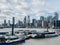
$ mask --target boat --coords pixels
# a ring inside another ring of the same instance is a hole
[[[10,32],[0,32],[0,35],[5,35],[9,33]]]
[[[25,35],[29,35],[30,34],[30,30],[25,30],[24,33]]]
[[[48,28],[48,21],[47,23],[47,30],[43,32],[38,32],[34,34],[31,34],[31,37],[35,39],[36,38],[48,38],[60,36],[59,35],[56,31],[52,32],[54,31],[49,31]]]
[[[15,35],[20,36],[25,38],[25,40],[29,39],[29,35],[28,31],[19,30],[15,32]]]
[[[0,25],[0,29],[3,29],[5,27],[1,26]]]
[[[41,32],[43,33],[39,32],[41,33],[38,32],[34,34],[30,34],[30,37],[34,39],[45,38],[50,38],[59,36],[58,33],[54,32]]]
[[[48,20],[47,23],[47,30],[42,33],[43,34],[45,35],[45,38],[57,37],[58,35],[59,34],[55,31],[49,31],[48,28],[49,30],[48,24]]]
[[[12,44],[16,45],[21,43],[25,41],[25,38],[21,38],[17,36],[0,36],[0,45],[14,45]]]
[[[41,33],[45,35],[45,38],[57,37],[58,35],[58,33],[56,32],[46,32],[48,31]]]
[[[36,30],[32,30],[31,29],[30,34],[36,34],[38,32]]]
[[[35,34],[30,34],[30,38],[34,39],[45,38],[45,35],[41,33],[33,33]]]
[[[16,35],[14,31],[14,22],[15,24],[14,20],[14,16],[13,19],[12,30],[11,35],[7,34],[9,35],[0,35],[0,45],[16,45],[21,43],[25,41],[25,37],[21,35]],[[4,34],[4,33],[3,32],[3,34]]]

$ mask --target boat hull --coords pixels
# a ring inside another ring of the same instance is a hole
[[[53,35],[49,36],[45,36],[45,38],[49,38],[56,37],[59,35]]]
[[[15,45],[20,44],[26,41],[24,40],[26,39],[23,39],[18,41],[7,43],[0,43],[0,45]]]

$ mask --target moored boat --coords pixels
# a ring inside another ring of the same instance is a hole
[[[45,38],[56,37],[58,36],[58,33],[56,32],[45,32],[43,33],[45,36]]]
[[[25,41],[25,38],[20,38],[16,36],[0,36],[0,45],[11,45],[16,44],[14,45],[19,44]]]
[[[1,35],[0,38],[0,45],[16,45],[25,41],[25,37],[21,37],[21,34],[20,36],[15,34],[14,29],[15,18],[13,16],[13,20],[12,29],[11,35],[5,36],[7,35]]]
[[[57,32],[51,32],[47,31],[49,32],[45,31],[47,32],[43,31],[45,32],[40,33],[42,32],[38,33],[40,32],[38,32],[34,34],[30,34],[30,37],[34,39],[43,38],[48,38],[55,37],[59,36]]]

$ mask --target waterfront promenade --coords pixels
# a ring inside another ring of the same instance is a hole
[[[47,29],[45,28],[14,28],[14,31],[23,30],[31,30],[42,31],[46,31]],[[2,28],[4,29],[0,29],[0,32],[4,31],[2,32],[8,32],[12,30],[11,28]],[[50,31],[53,31],[60,30],[60,29],[48,29]]]

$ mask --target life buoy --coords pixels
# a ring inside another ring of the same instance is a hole
[[[32,34],[30,34],[30,38],[32,38]]]

